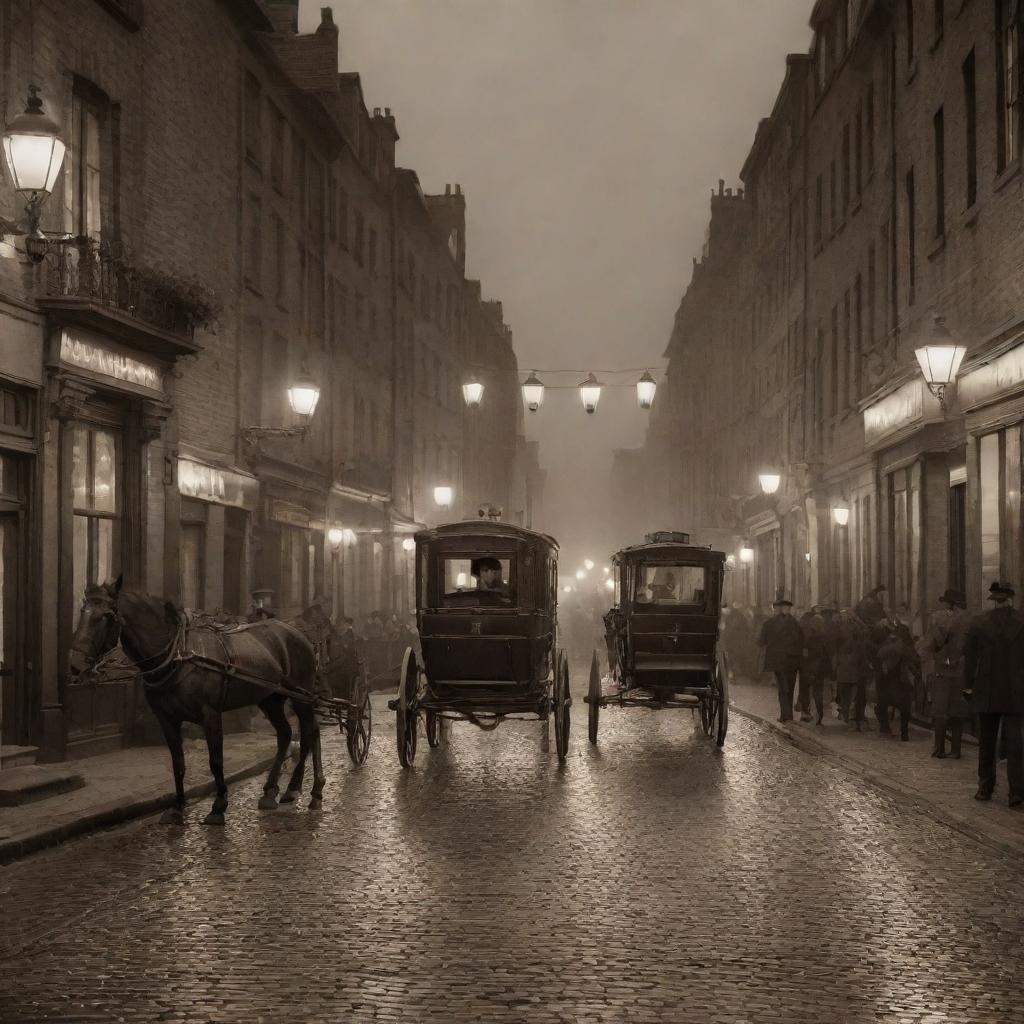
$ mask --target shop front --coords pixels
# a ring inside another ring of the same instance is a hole
[[[328,506],[328,524],[330,543],[330,577],[335,617],[346,616],[358,621],[374,610],[392,610],[392,586],[396,563],[388,517],[388,498],[384,495],[336,484],[331,490]]]

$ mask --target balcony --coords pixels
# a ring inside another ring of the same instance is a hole
[[[202,348],[195,340],[195,331],[214,323],[217,313],[215,297],[200,283],[180,280],[156,270],[133,263],[123,245],[79,237],[66,244],[53,246],[43,265],[42,293],[37,300],[39,305],[54,321],[89,328],[139,349],[169,358],[196,353]]]

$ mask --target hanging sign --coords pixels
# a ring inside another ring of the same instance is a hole
[[[163,374],[158,366],[107,347],[79,332],[65,329],[61,332],[60,347],[60,359],[62,363],[89,371],[95,374],[154,391],[163,392]]]

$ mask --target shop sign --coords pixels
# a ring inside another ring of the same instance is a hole
[[[249,509],[255,508],[259,483],[255,479],[227,470],[198,463],[186,458],[178,458],[178,489],[182,496],[224,505]]]
[[[277,522],[305,529],[309,529],[311,525],[311,514],[309,510],[294,504],[279,500],[273,500],[270,506],[270,518]]]
[[[1004,353],[989,363],[963,375],[957,385],[960,404],[962,409],[970,409],[1005,395],[1024,386],[1024,343]]]
[[[908,382],[864,411],[865,444],[869,446],[907,426],[923,419],[925,414],[924,385],[919,379]]]
[[[60,359],[63,363],[129,384],[155,391],[163,392],[162,371],[155,365],[100,345],[78,334],[64,330],[61,335]]]

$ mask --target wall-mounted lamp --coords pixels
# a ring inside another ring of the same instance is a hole
[[[942,316],[935,315],[929,336],[924,345],[917,348],[915,352],[922,374],[929,389],[939,400],[941,408],[945,409],[945,389],[955,381],[961,364],[966,352],[966,346],[956,344]]]
[[[838,500],[832,503],[832,516],[835,524],[841,527],[845,527],[849,521],[850,511],[849,504],[844,500]]]

